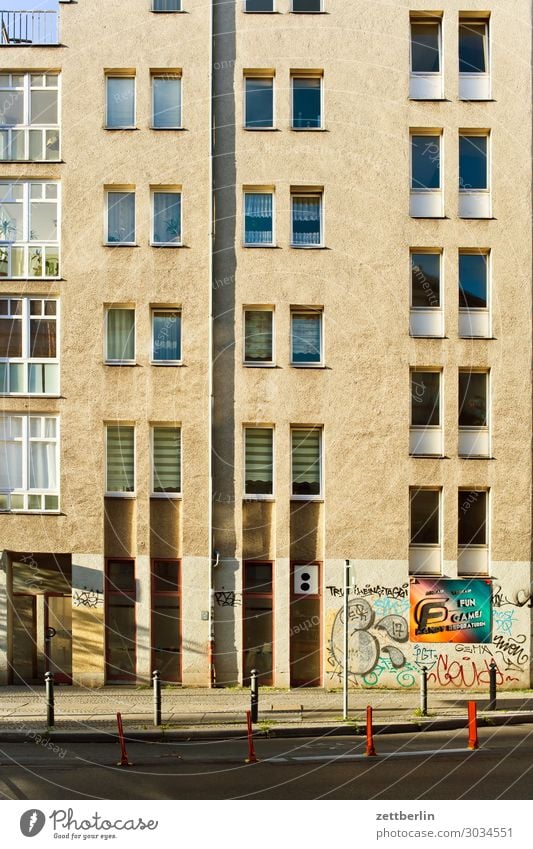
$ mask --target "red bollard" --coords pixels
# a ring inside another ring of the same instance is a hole
[[[469,730],[468,747],[471,751],[479,748],[478,734],[477,729],[477,706],[475,701],[468,701],[468,728]]]
[[[121,714],[117,712],[117,720],[119,740],[121,748],[121,760],[117,764],[117,766],[131,766],[133,765],[129,760],[126,749],[125,742],[122,719]]]
[[[257,763],[253,740],[253,729],[251,715],[251,710],[246,710],[247,726],[248,748],[248,757],[245,762],[248,763]]]
[[[373,739],[372,716],[372,707],[367,705],[366,726],[366,756],[376,756],[377,754],[374,745]]]

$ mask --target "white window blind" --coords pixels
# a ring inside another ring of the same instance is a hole
[[[153,427],[153,493],[181,493],[181,429],[177,427]]]
[[[312,364],[321,362],[321,327],[322,317],[320,313],[298,313],[294,312],[291,317],[292,323],[292,362],[296,364],[301,363],[308,363]]]
[[[311,429],[292,429],[292,489],[293,495],[319,495],[321,491],[321,429],[315,428]]]
[[[273,313],[269,310],[248,310],[245,314],[245,362],[256,362],[261,363],[272,362],[273,354]]]
[[[134,427],[130,426],[107,426],[107,478],[106,491],[110,493],[125,493],[134,491]]]
[[[246,494],[258,494],[269,495],[273,493],[273,430],[269,428],[246,428],[245,433],[245,488]]]

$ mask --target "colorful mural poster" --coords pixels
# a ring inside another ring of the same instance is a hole
[[[410,641],[420,643],[490,643],[492,639],[491,604],[492,590],[491,581],[482,579],[459,580],[443,579],[413,578],[410,587]]]

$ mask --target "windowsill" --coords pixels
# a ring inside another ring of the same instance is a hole
[[[187,10],[182,9],[178,10],[159,10],[151,9],[150,12],[156,14],[188,14]]]
[[[289,247],[296,250],[329,250],[328,246],[322,245],[296,245],[291,243]]]
[[[10,159],[0,159],[0,163],[3,165],[12,164],[36,164],[41,165],[50,164],[50,165],[65,164],[63,159],[17,159],[16,160]]]
[[[262,494],[243,494],[243,502],[268,502],[272,503],[276,500],[274,495]]]
[[[410,453],[409,456],[410,458],[419,459],[447,459],[446,455],[442,453],[438,454],[430,454],[414,453]]]
[[[103,128],[104,130],[112,132],[117,131],[138,131],[140,128],[136,126],[112,127],[109,127],[105,126]]]
[[[135,361],[110,361],[104,360],[104,365],[112,367],[135,367],[139,364]]]
[[[56,516],[64,515],[61,510],[18,510],[14,509],[12,510],[0,510],[0,515],[18,515],[16,516],[40,515],[47,516],[45,515]]]
[[[149,242],[149,246],[153,248],[170,248],[174,249],[188,247],[182,243],[157,243]]]
[[[141,246],[137,243],[104,242],[103,245],[104,247],[121,248],[136,248]]]
[[[243,366],[247,368],[268,368],[272,369],[277,367],[275,362],[248,362],[244,361]]]
[[[325,369],[326,365],[323,363],[292,363],[291,361],[290,365],[292,368],[303,369]]]
[[[477,340],[494,341],[497,337],[486,335],[471,335],[459,334],[457,338],[464,340]]]
[[[427,340],[436,339],[444,339],[449,338],[444,334],[435,335],[437,334],[414,334],[410,333],[410,338],[417,339],[429,339]]]
[[[33,398],[37,400],[41,398],[51,400],[56,400],[61,399],[64,397],[60,394],[32,393],[28,392],[24,393],[6,393],[0,392],[0,397],[7,398]]]
[[[473,455],[475,454],[465,455],[458,453],[458,458],[468,460],[495,460],[494,456],[490,455]]]
[[[328,132],[327,128],[323,127],[305,127],[307,128],[301,127],[302,128],[291,126],[290,130],[297,133],[308,132],[315,133]]]
[[[178,127],[179,126],[173,127],[158,127],[150,125],[149,129],[159,132],[163,131],[176,132],[183,132],[188,129],[182,126]]]
[[[136,499],[136,493],[122,493],[104,492],[104,498],[120,499],[124,499],[131,500]]]
[[[293,494],[289,497],[291,501],[314,502],[323,503],[325,499],[323,495],[297,495]]]
[[[253,127],[243,126],[242,129],[248,132],[280,132],[280,129],[276,127]]]
[[[186,364],[182,361],[162,361],[150,360],[150,365],[158,367],[182,367]]]
[[[180,493],[151,493],[150,499],[159,500],[164,500],[181,501],[184,496]]]
[[[39,283],[46,283],[62,281],[66,279],[62,277],[0,277],[0,283],[7,281],[17,283],[30,283],[34,284]]]
[[[243,243],[241,247],[248,249],[262,249],[260,248],[269,249],[277,249],[280,247],[276,244],[251,244]]]

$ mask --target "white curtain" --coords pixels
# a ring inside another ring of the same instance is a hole
[[[272,215],[272,195],[269,193],[247,193],[245,196],[245,242],[248,244],[271,244],[273,240]]]
[[[293,197],[292,202],[293,232],[293,244],[302,245],[307,245],[320,244],[321,238],[321,201],[319,197]]]
[[[321,356],[321,316],[308,314],[292,314],[292,354],[293,362],[309,362],[311,363],[320,362]]]
[[[135,355],[134,345],[135,337],[135,311],[131,309],[109,309],[107,316],[107,359],[118,361],[130,361],[134,359]]]
[[[272,312],[265,310],[260,311],[247,311],[245,314],[245,360],[249,362],[268,362],[272,360]]]
[[[55,442],[51,443],[41,442],[30,442],[29,459],[29,489],[52,490],[57,489],[57,445]]]

